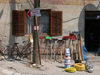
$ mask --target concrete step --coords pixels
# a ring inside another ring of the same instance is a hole
[[[100,56],[95,56],[95,52],[90,52],[86,55],[87,57],[89,62],[96,63],[100,63]]]
[[[96,63],[100,63],[100,56],[86,56],[88,57],[88,61],[91,62]]]
[[[90,52],[85,56],[95,56],[95,52]]]

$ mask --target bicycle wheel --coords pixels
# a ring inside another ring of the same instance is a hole
[[[7,61],[8,57],[8,49],[4,49],[3,53],[4,57],[4,59],[6,59]]]
[[[19,48],[14,48],[14,49],[12,53],[14,59],[17,60],[21,58],[21,52],[20,54]]]
[[[25,58],[28,59],[31,53],[31,48],[26,48],[28,49],[24,49],[22,52],[22,58],[25,59]]]
[[[4,47],[0,47],[0,59],[4,59],[4,50],[5,48]]]
[[[5,49],[4,54],[4,58],[7,59],[15,59],[15,52],[12,46],[11,44],[11,46],[7,46],[7,49]]]
[[[33,48],[29,47],[27,50],[26,54],[26,58],[29,59],[31,58],[31,49]]]

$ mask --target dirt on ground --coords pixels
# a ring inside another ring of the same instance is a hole
[[[1,60],[0,63],[0,75],[74,75],[72,74],[77,75],[99,75],[100,73],[100,63],[96,63],[92,64],[94,65],[94,72],[93,73],[89,73],[85,71],[78,71],[74,73],[70,73],[66,72],[63,71],[64,67],[64,63],[54,62],[50,62],[52,61],[44,62],[43,60],[42,64],[44,64],[40,67],[39,68],[33,67],[35,65],[31,66],[33,65],[28,65],[28,63],[24,61],[18,61],[12,60],[14,61]]]

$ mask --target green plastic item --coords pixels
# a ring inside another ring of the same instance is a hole
[[[46,39],[51,40],[51,37],[46,37]]]

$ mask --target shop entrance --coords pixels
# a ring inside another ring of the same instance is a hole
[[[96,50],[100,47],[99,42],[100,44],[100,11],[85,11],[85,44],[88,51],[92,51],[92,52]]]

